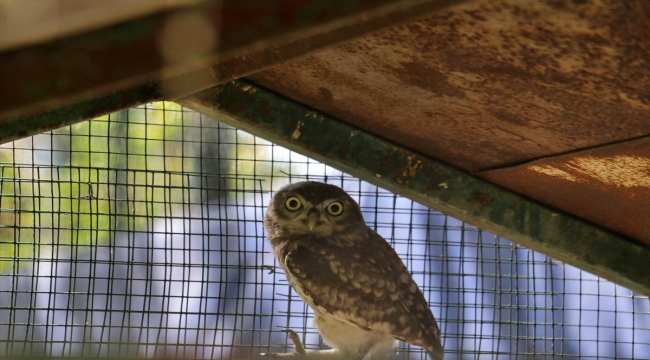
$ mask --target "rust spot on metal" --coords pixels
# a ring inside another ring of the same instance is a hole
[[[423,166],[423,170],[427,178],[429,178],[432,182],[436,183],[441,181],[445,179],[445,178],[432,169],[430,166]]]
[[[407,159],[405,166],[397,173],[396,181],[398,184],[407,183],[415,176],[417,171],[421,166],[422,161],[418,159],[414,161],[414,156],[408,154]]]
[[[349,154],[349,149],[350,147],[348,142],[344,142],[339,149],[338,153],[339,157],[343,158],[347,158]]]
[[[449,77],[434,66],[425,62],[400,62],[401,69],[395,69],[394,74],[399,78],[406,83],[417,86],[428,92],[434,92],[440,96],[447,96],[455,98],[466,98],[465,92],[449,81]]]
[[[388,154],[384,156],[383,155],[381,162],[381,173],[384,174],[391,174],[396,171],[395,170],[395,161]]]
[[[319,89],[318,89],[321,95],[321,100],[328,103],[333,101],[333,96],[332,92],[328,89],[323,87],[319,87]]]
[[[240,112],[246,109],[247,107],[245,104],[241,103],[234,103],[231,108],[233,111]]]
[[[483,205],[488,205],[489,201],[489,198],[484,194],[480,193],[476,193],[475,195],[474,193],[474,198],[480,203]]]

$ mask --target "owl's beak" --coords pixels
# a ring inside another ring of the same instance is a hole
[[[319,215],[318,211],[309,211],[307,215],[307,222],[309,230],[310,230],[311,232],[318,222],[320,216]]]

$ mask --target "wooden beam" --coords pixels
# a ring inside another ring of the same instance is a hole
[[[211,88],[178,101],[182,105],[248,132],[308,156],[379,186],[467,222],[529,248],[543,253],[617,283],[645,295],[650,295],[650,272],[646,271],[650,249],[623,237],[505,190],[432,159],[377,137],[348,124],[244,81],[234,81],[222,86]]]
[[[72,104],[63,106],[44,112],[26,116],[6,122],[0,125],[0,144],[5,143],[77,123],[138,105],[163,99],[158,84],[151,82],[140,86],[108,94],[95,98],[78,101]]]
[[[224,0],[220,1],[204,1],[194,6],[166,11],[105,28],[16,50],[0,53],[0,77],[3,83],[0,89],[0,125],[32,116],[47,116],[48,111],[60,112],[60,108],[95,99],[100,104],[106,103],[106,98],[122,92],[124,97],[138,100],[128,104],[121,102],[120,106],[133,106],[154,100],[160,95],[168,99],[180,97],[229,80],[241,77],[321,48],[339,43],[387,26],[403,22],[463,0],[334,0],[325,2],[317,0],[298,1],[292,0]],[[157,89],[150,98],[129,95],[128,90],[143,93],[143,87],[150,88],[152,83]],[[120,109],[113,106],[108,112]]]
[[[140,0],[41,0],[35,1],[13,0],[0,0],[0,52],[19,48],[64,38],[72,35],[106,27],[155,13],[196,4],[206,0],[166,0],[162,1]]]

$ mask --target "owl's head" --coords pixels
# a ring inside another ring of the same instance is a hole
[[[265,218],[265,226],[271,238],[278,236],[291,236],[310,235],[325,237],[340,234],[352,233],[366,228],[359,206],[347,193],[337,186],[310,181],[291,184],[280,189],[273,197]]]

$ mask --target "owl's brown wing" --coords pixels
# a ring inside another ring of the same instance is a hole
[[[312,306],[328,313],[343,321],[384,333],[401,340],[423,347],[435,358],[441,358],[443,353],[439,329],[422,293],[393,249],[381,236],[369,230],[367,239],[349,247],[334,239],[311,239],[307,242],[296,241],[286,249],[284,261],[291,283],[300,295]]]

